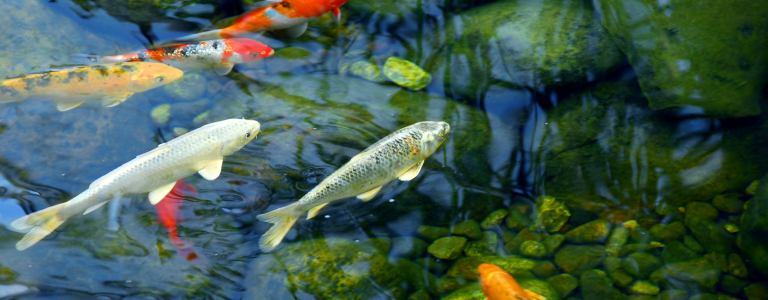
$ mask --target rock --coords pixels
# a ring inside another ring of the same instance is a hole
[[[383,71],[384,75],[395,83],[403,87],[405,87],[415,91],[422,89],[428,85],[432,79],[431,75],[415,64],[409,61],[395,57],[389,57],[384,65]]]
[[[583,299],[612,299],[614,288],[611,280],[602,270],[589,270],[582,275],[580,279],[581,294]]]
[[[546,248],[543,243],[536,241],[529,240],[522,243],[520,249],[520,253],[524,256],[532,258],[540,259],[547,256],[547,252]]]
[[[417,264],[407,259],[399,258],[396,261],[401,273],[400,272],[400,277],[416,290],[423,289],[434,295],[438,295],[438,287],[437,278],[431,273]]]
[[[476,220],[471,219],[456,224],[450,229],[452,234],[461,235],[474,239],[478,239],[482,237],[482,232],[479,225]]]
[[[546,248],[548,253],[548,255],[554,255],[559,248],[565,240],[565,236],[562,234],[555,234],[553,235],[547,236],[542,242]]]
[[[739,300],[738,298],[730,296],[731,295],[722,294],[718,294],[717,297],[718,300]]]
[[[677,221],[669,224],[658,224],[652,227],[650,230],[651,235],[656,239],[660,241],[666,242],[681,239],[686,234],[686,230],[685,225],[681,222]]]
[[[613,230],[606,244],[606,254],[613,256],[619,256],[620,252],[622,246],[626,244],[629,238],[630,230],[626,228],[622,225],[619,225]]]
[[[483,256],[481,257],[468,257],[460,259],[453,264],[446,274],[447,276],[456,277],[461,277],[467,280],[477,280],[478,276],[477,268],[481,264],[485,263],[497,266],[517,278],[515,274],[520,274],[521,270],[526,272],[532,270],[536,264],[536,261],[515,256],[502,257],[498,256]]]
[[[575,228],[566,233],[565,237],[567,241],[575,243],[604,243],[611,231],[611,224],[606,219],[597,219],[599,220],[592,221]]]
[[[465,280],[454,277],[446,276],[442,276],[438,281],[438,286],[440,294],[444,295],[452,292],[458,289],[463,286],[464,286]]]
[[[658,298],[653,296],[647,295],[639,295],[635,294],[637,295],[630,295],[625,299],[630,300],[655,300]]]
[[[628,273],[634,277],[640,279],[647,279],[654,270],[658,269],[662,265],[660,260],[652,255],[646,253],[640,252],[638,253],[634,253],[625,258],[622,264],[622,268]]]
[[[724,224],[723,227],[726,231],[733,234],[734,233],[738,233],[739,229],[739,228],[736,224],[732,223],[729,222],[729,223]]]
[[[151,110],[150,115],[153,121],[154,122],[159,125],[163,125],[167,124],[169,120],[171,115],[170,111],[171,105],[169,104],[162,104],[155,107]]]
[[[613,284],[619,287],[625,288],[629,286],[629,285],[634,279],[631,275],[622,269],[615,269],[613,270],[608,270],[608,274],[611,279],[613,280]]]
[[[430,293],[423,289],[421,289],[408,296],[407,300],[431,300]]]
[[[652,236],[650,232],[650,231],[641,227],[636,229],[635,229],[630,232],[630,236],[631,242],[636,243],[642,243],[646,244],[650,242]]]
[[[673,241],[665,246],[661,256],[663,261],[667,263],[686,261],[699,257],[700,256],[686,247],[678,241]]]
[[[722,194],[714,197],[712,201],[712,205],[717,209],[722,212],[733,214],[738,214],[743,212],[744,205],[744,201],[740,200],[740,194],[729,193],[731,194]]]
[[[701,254],[706,252],[706,251],[696,239],[689,235],[686,235],[683,242],[686,247],[691,250],[697,253]]]
[[[382,255],[377,248],[342,239],[329,238],[309,240],[302,242],[286,244],[271,255],[261,255],[251,262],[250,272],[244,282],[247,289],[243,297],[247,299],[286,299],[298,292],[321,299],[376,299],[405,298],[405,292],[400,285],[401,279],[399,269],[388,262],[386,256]]]
[[[417,234],[422,237],[428,241],[434,241],[438,239],[449,235],[450,231],[448,228],[431,226],[421,225],[417,230]]]
[[[535,219],[534,228],[545,231],[550,233],[559,231],[568,220],[570,216],[570,212],[566,206],[561,201],[557,201],[554,197],[548,196],[541,196],[536,203],[536,210],[537,214]]]
[[[600,265],[606,256],[604,247],[600,245],[578,246],[580,245],[565,245],[556,254],[554,260],[555,264],[566,272],[574,276],[578,277],[585,272],[594,268]]]
[[[707,115],[719,117],[740,117],[760,114],[760,91],[765,82],[766,66],[751,63],[767,56],[758,49],[764,49],[768,44],[762,37],[768,35],[768,22],[762,16],[768,14],[768,5],[751,1],[736,2],[730,1],[713,1],[705,4],[658,2],[654,0],[634,0],[630,2],[612,0],[596,2],[596,7],[605,27],[634,68],[643,91],[652,109],[693,105]],[[722,24],[732,24],[726,27],[714,24],[700,26],[714,18],[720,19]],[[636,30],[638,22],[644,23],[643,30]]]
[[[732,234],[727,231],[721,226],[714,222],[697,216],[686,216],[686,222],[690,231],[693,235],[709,253],[713,251],[724,253],[729,253],[734,252],[732,248],[735,240]]]
[[[505,217],[509,214],[509,211],[505,209],[500,209],[495,211],[490,214],[481,222],[480,226],[483,230],[487,230],[492,228],[503,222]]]
[[[667,264],[660,269],[662,276],[668,276],[681,281],[697,283],[703,287],[711,289],[716,285],[722,272],[714,266],[705,258],[701,258],[683,262],[679,262]]]
[[[505,230],[503,230],[502,237],[502,241],[505,245],[513,240],[517,234],[517,233],[511,231]]]
[[[363,245],[370,245],[375,247],[380,250],[386,255],[388,254],[391,248],[392,242],[393,241],[389,238],[385,237],[381,237],[377,238],[373,238],[365,239],[360,240],[360,244]]]
[[[392,247],[389,255],[393,257],[401,257],[409,259],[415,259],[423,257],[424,254],[428,246],[426,242],[420,239],[411,237],[396,237],[391,239]]]
[[[712,252],[704,256],[712,265],[713,266],[717,268],[722,272],[727,272],[729,271],[729,267],[727,257],[725,254],[716,252]]]
[[[768,175],[760,181],[761,183],[757,189],[753,198],[746,203],[746,207],[741,219],[740,232],[738,238],[738,246],[741,250],[746,260],[750,262],[751,267],[765,276],[768,276],[768,238],[768,204]],[[699,240],[703,245],[706,241]]]
[[[647,280],[637,280],[629,286],[629,291],[632,293],[650,295],[657,295],[659,292],[659,287],[652,282]]]
[[[443,259],[452,260],[458,258],[462,252],[467,241],[467,239],[463,237],[457,237],[454,236],[450,237],[446,237],[438,239],[436,241],[429,245],[427,251],[434,256],[438,258]]]
[[[164,86],[163,89],[166,95],[176,100],[191,100],[201,98],[205,95],[206,87],[207,86],[205,77],[196,73],[185,73],[182,78]]]
[[[464,254],[467,256],[480,256],[495,255],[497,247],[499,242],[498,237],[495,232],[489,231],[482,231],[482,238],[478,240],[468,242],[464,249]]]
[[[738,295],[742,290],[745,287],[750,283],[742,280],[731,275],[722,275],[720,282],[720,288],[727,293],[734,295]]]
[[[687,204],[685,208],[685,225],[690,227],[690,221],[692,217],[696,217],[704,219],[704,220],[713,221],[718,217],[719,213],[715,207],[708,203],[702,202],[694,201]]]
[[[700,294],[690,297],[689,300],[718,300],[718,297],[715,295],[707,293],[700,293]]]
[[[522,230],[528,228],[532,222],[530,218],[524,213],[517,210],[510,210],[510,212],[506,219],[506,224],[509,229],[518,230]]]
[[[745,189],[745,193],[748,195],[755,195],[756,192],[760,184],[760,180],[755,180]]]
[[[659,249],[663,247],[663,245],[659,245],[654,243],[649,244],[643,243],[645,244],[627,244],[621,247],[619,254],[619,256],[626,256],[633,253],[638,252],[644,252],[656,255],[662,253]]]
[[[382,83],[387,81],[382,75],[379,66],[375,62],[365,61],[359,61],[354,63],[350,66],[349,71],[352,74],[373,82]]]
[[[520,233],[515,236],[510,242],[505,245],[505,249],[510,253],[515,255],[520,254],[520,246],[526,241],[532,240],[533,241],[540,241],[544,238],[542,234],[534,233],[527,229],[523,229]]]
[[[686,290],[674,289],[669,289],[662,291],[659,295],[658,299],[661,300],[684,300],[688,299],[689,294]]]
[[[736,253],[732,253],[728,255],[728,272],[732,274],[737,277],[744,278],[748,278],[748,271],[740,256]]]
[[[432,257],[425,257],[427,258],[422,258],[414,260],[414,262],[422,266],[427,269],[436,274],[441,274],[445,272],[450,266],[444,262],[439,259]]]
[[[749,300],[768,299],[768,283],[764,282],[760,282],[758,283],[754,283],[748,286],[744,290],[745,294]]]
[[[16,277],[18,277],[19,274],[12,269],[5,266],[0,265],[0,283],[10,283],[14,281]]]
[[[538,293],[543,296],[548,300],[559,300],[561,299],[556,290],[551,285],[544,281],[536,279],[535,277],[529,276],[521,276],[520,278],[516,278],[516,280],[523,289],[532,291]],[[480,300],[485,299],[486,296],[483,292],[479,284],[473,283],[461,288],[461,289],[455,291],[442,300],[460,300],[475,299]]]
[[[443,298],[443,300],[472,300],[476,299],[481,300],[485,297],[485,295],[482,290],[482,289],[478,283],[471,283],[473,284],[466,285],[457,290],[453,291],[449,296]]]
[[[548,261],[540,261],[530,270],[534,275],[540,279],[544,280],[550,277],[557,275],[559,272],[556,266],[552,262]]]
[[[560,275],[553,276],[546,279],[546,282],[550,284],[558,293],[562,298],[569,296],[572,291],[576,289],[579,285],[579,280],[576,278],[568,274],[558,274]]]

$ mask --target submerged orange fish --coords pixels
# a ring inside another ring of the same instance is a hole
[[[171,242],[176,248],[178,254],[192,264],[196,266],[206,266],[208,262],[205,256],[194,249],[192,243],[183,241],[178,237],[177,228],[177,221],[181,221],[182,217],[179,211],[182,205],[182,202],[185,196],[196,196],[196,190],[190,185],[185,183],[183,179],[177,182],[169,193],[158,203],[154,206],[158,214],[158,220],[168,231]]]
[[[229,38],[251,33],[261,33],[265,31],[280,30],[285,30],[286,34],[292,37],[299,37],[306,29],[309,21],[322,15],[330,11],[338,22],[342,14],[338,8],[348,0],[283,0],[281,1],[269,1],[271,4],[252,10],[236,19],[233,25],[219,30],[209,31],[180,38],[179,40],[204,40],[222,38]]]
[[[164,64],[139,62],[141,63],[120,63],[75,67],[25,75],[15,78],[0,81],[0,103],[22,101],[32,98],[42,97],[53,100],[57,104],[58,111],[66,111],[81,105],[84,101],[99,100],[106,107],[115,106],[125,101],[135,93],[142,92],[173,82],[183,76],[183,71]]]
[[[539,294],[522,288],[511,275],[495,265],[487,264],[481,264],[478,268],[480,285],[488,300],[546,300],[546,298]]]

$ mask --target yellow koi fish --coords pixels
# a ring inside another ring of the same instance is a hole
[[[104,106],[109,107],[115,106],[125,101],[135,93],[146,91],[173,82],[183,76],[183,71],[160,63],[134,62],[136,63],[118,63],[86,66],[61,69],[27,75],[0,81],[0,103],[22,101],[33,98],[45,98],[53,100],[56,104],[59,111],[66,111],[81,105],[84,101],[99,100]]]

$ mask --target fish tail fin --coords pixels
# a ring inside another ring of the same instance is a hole
[[[49,234],[63,223],[70,216],[62,216],[60,213],[61,209],[68,203],[62,203],[20,218],[12,222],[11,226],[18,230],[29,230],[26,234],[16,245],[17,250],[22,251],[32,246]]]
[[[101,56],[94,54],[70,54],[70,59],[74,62],[85,64],[94,64],[98,63],[102,61],[102,56]]]
[[[262,221],[275,224],[260,238],[259,243],[260,247],[263,252],[269,252],[275,249],[280,243],[292,226],[303,212],[298,209],[298,202],[264,214],[258,215],[257,218]]]
[[[184,42],[197,41],[203,41],[208,40],[219,39],[223,38],[220,36],[222,29],[217,29],[219,30],[212,30],[199,33],[185,36],[178,38],[177,38],[172,41],[180,41]]]
[[[547,298],[540,294],[529,290],[524,290],[528,297],[534,300],[547,300]]]

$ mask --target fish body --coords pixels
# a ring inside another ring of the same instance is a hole
[[[306,30],[308,22],[328,12],[332,12],[338,22],[342,14],[338,8],[348,0],[283,0],[278,2],[274,1],[271,4],[254,9],[236,19],[233,25],[219,30],[215,30],[180,38],[179,40],[197,40],[221,38],[230,38],[255,33],[261,33],[265,31],[280,30],[285,30],[288,35],[292,37],[298,37]]]
[[[130,62],[160,62],[184,70],[207,68],[212,68],[217,74],[224,75],[228,74],[234,65],[264,58],[274,54],[273,49],[255,40],[239,38],[232,39],[221,39],[191,43],[169,45],[135,52],[112,56],[74,55],[78,57],[85,57],[89,62],[107,63]]]
[[[62,69],[26,75],[19,77],[0,81],[0,103],[7,102],[16,102],[39,97],[51,99],[56,103],[58,111],[66,111],[78,106],[86,101],[97,100],[107,107],[115,106],[125,101],[135,93],[142,92],[173,82],[183,76],[183,71],[160,63],[125,63],[103,64]]]
[[[396,131],[367,148],[325,179],[298,201],[290,205],[265,214],[257,216],[258,220],[276,224],[260,238],[260,246],[263,252],[269,252],[277,246],[301,214],[308,212],[308,219],[316,216],[319,210],[329,202],[349,197],[356,196],[365,202],[372,199],[385,184],[397,178],[403,181],[409,181],[416,177],[420,171],[425,159],[431,155],[443,142],[450,130],[450,126],[444,122],[436,122],[428,121],[414,124]]]
[[[15,220],[10,225],[18,230],[30,230],[16,245],[17,250],[23,250],[33,245],[50,233],[68,218],[82,212],[86,214],[100,207],[111,199],[131,194],[149,193],[149,199],[152,204],[157,204],[171,191],[177,181],[197,172],[206,179],[213,180],[220,174],[224,156],[234,153],[256,137],[260,129],[260,123],[250,120],[230,119],[209,124],[187,133],[135,158],[91,183],[88,189],[69,201],[42,210]]]
[[[168,231],[169,237],[176,250],[179,255],[192,264],[199,267],[207,265],[207,258],[201,253],[195,250],[192,243],[181,240],[178,235],[177,228],[177,222],[183,219],[180,213],[180,210],[185,196],[196,196],[196,190],[190,185],[185,183],[184,179],[179,179],[175,184],[172,190],[158,203],[154,206],[158,214],[158,222],[164,226]]]
[[[487,264],[482,264],[478,267],[479,279],[481,287],[486,296],[486,300],[546,300],[546,298],[539,294],[528,290],[523,289],[511,275],[495,265]]]

